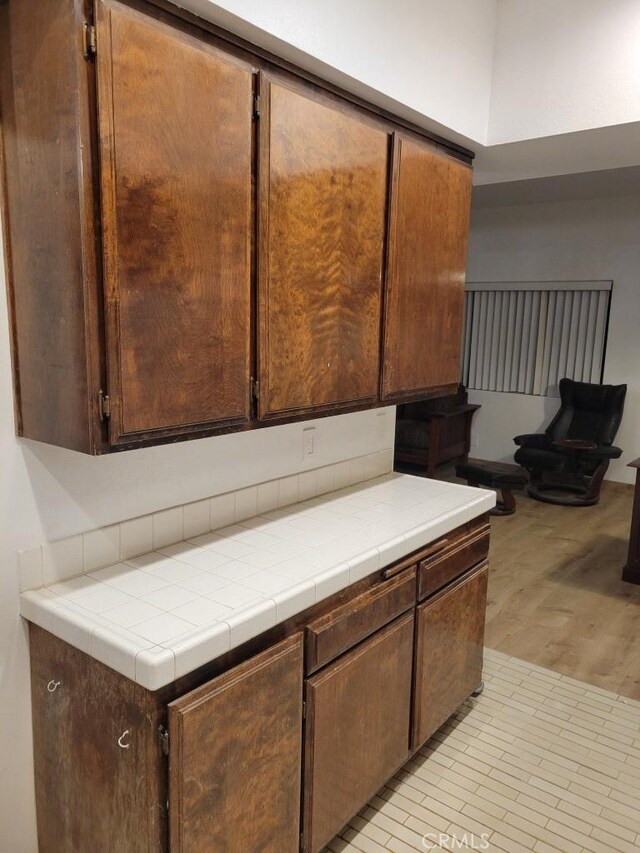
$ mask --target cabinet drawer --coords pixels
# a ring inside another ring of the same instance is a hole
[[[394,578],[375,587],[311,623],[306,630],[306,673],[310,674],[326,664],[413,606],[416,601],[415,568],[409,568]]]
[[[433,593],[487,557],[489,548],[489,524],[472,530],[466,535],[455,540],[431,556],[420,561],[418,565],[418,599],[420,600]]]

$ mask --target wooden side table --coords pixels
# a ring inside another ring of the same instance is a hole
[[[418,430],[426,439],[425,446],[416,446],[401,439],[401,426],[396,433],[395,461],[426,465],[426,477],[433,477],[437,465],[447,461],[455,460],[466,462],[470,452],[471,426],[473,415],[481,406],[473,404],[463,404],[446,409],[426,413],[418,418],[398,419],[412,424],[414,430]]]
[[[632,462],[628,466],[636,469],[636,476],[629,543],[627,562],[623,569],[622,576],[622,580],[628,582],[636,584],[640,584],[640,457]]]

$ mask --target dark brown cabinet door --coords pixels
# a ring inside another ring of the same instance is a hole
[[[412,749],[416,749],[430,737],[456,710],[481,682],[488,570],[485,564],[417,608],[414,704],[412,731]]]
[[[252,69],[185,31],[146,16],[112,0],[98,0],[98,66],[108,377],[111,406],[111,440],[113,444],[192,431],[212,426],[247,423],[250,415],[250,295],[252,144]]]
[[[304,850],[316,853],[338,833],[345,824],[376,792],[408,757],[414,618],[412,610],[306,681],[305,764],[305,807]]]
[[[259,334],[260,390],[259,413],[262,419],[375,401],[378,390],[381,296],[389,135],[364,119],[352,109],[265,79],[261,81],[260,193]]]
[[[382,387],[382,399],[405,399],[435,392],[445,393],[459,383],[467,242],[472,180],[471,168],[429,145],[395,134],[389,233],[388,275],[385,314],[384,355]]]
[[[174,853],[201,853],[205,851],[280,853],[295,853],[299,850],[300,790],[301,775],[303,644],[299,633],[169,705],[169,788],[170,850]]]
[[[39,853],[82,853],[92,851],[128,853],[157,853],[164,848],[166,833],[165,811],[166,789],[163,784],[164,760],[158,748],[158,728],[160,716],[155,696],[137,684],[32,623],[29,628],[34,750],[34,765]],[[7,843],[0,843],[3,852],[9,850]],[[118,741],[129,743],[124,750]]]

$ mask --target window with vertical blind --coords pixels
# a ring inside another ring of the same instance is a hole
[[[611,280],[582,282],[470,282],[466,284],[463,342],[463,384],[470,389],[559,397],[558,384],[562,377],[588,382],[602,382],[612,286]]]

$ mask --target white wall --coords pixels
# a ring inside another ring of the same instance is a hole
[[[95,458],[15,438],[3,258],[0,240],[0,774],[0,852],[5,853],[29,853],[36,850],[28,658],[25,627],[19,616],[16,550],[156,510],[393,446],[395,409],[390,408],[316,420],[316,454],[311,465],[302,461],[302,429],[310,424],[296,424]]]
[[[625,465],[640,454],[640,194],[613,198],[600,198],[560,201],[554,203],[482,208],[473,210],[469,254],[468,279],[478,281],[613,280],[613,290],[604,381],[611,384],[628,383],[628,390],[623,421],[615,443],[624,449],[623,459],[612,462],[608,478],[621,482],[633,482],[632,471]],[[484,392],[471,392],[472,401],[483,404],[472,429],[480,442],[472,453],[481,458],[507,461],[514,455],[513,435],[524,432],[535,432],[547,424],[558,405],[558,400]]]
[[[344,87],[425,127],[446,132],[449,138],[466,137],[461,142],[484,142],[487,134],[497,0],[312,0],[216,0],[178,0],[178,4]]]
[[[489,131],[487,142],[491,145],[640,121],[640,4],[633,0],[499,0]]]

